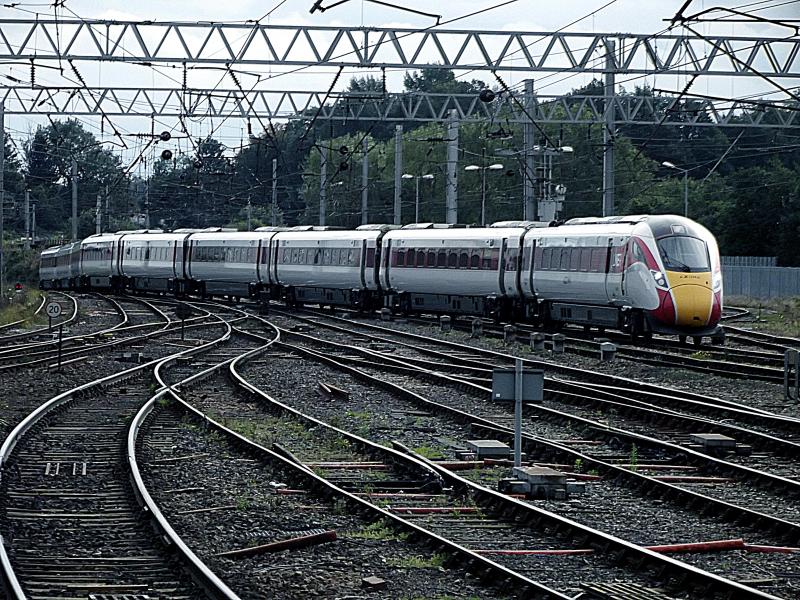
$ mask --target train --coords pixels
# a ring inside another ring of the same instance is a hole
[[[136,293],[148,292],[183,297],[278,300],[293,306],[314,304],[370,311],[387,308],[395,312],[486,316],[502,320],[523,321],[554,329],[570,324],[591,328],[620,330],[635,337],[650,337],[655,333],[671,335],[700,344],[706,335],[716,344],[725,341],[720,322],[723,305],[721,262],[715,237],[703,226],[687,218],[674,215],[637,215],[627,216],[576,218],[561,222],[506,221],[483,227],[463,227],[430,223],[402,226],[366,225],[350,230],[311,226],[261,228],[248,233],[223,228],[125,231],[93,235],[79,242],[46,249],[41,253],[40,284],[41,289],[106,290]]]

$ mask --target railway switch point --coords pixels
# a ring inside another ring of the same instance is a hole
[[[483,334],[483,322],[480,318],[476,318],[472,320],[472,324],[471,337],[474,338],[480,338]]]
[[[510,344],[514,342],[516,338],[516,327],[512,325],[505,325],[503,328],[503,342],[506,344]]]
[[[545,352],[545,335],[542,333],[536,332],[530,334],[530,347],[533,352]]]
[[[478,460],[482,460],[487,458],[498,459],[496,458],[506,459],[511,456],[511,448],[506,444],[497,440],[467,440],[466,445],[469,452],[475,454]]]
[[[616,352],[616,345],[610,342],[600,343],[600,360],[603,362],[611,362],[614,360]]]
[[[552,351],[555,353],[564,353],[565,349],[565,336],[562,334],[554,334],[552,337]]]
[[[440,317],[440,330],[443,332],[451,332],[451,317],[446,315]]]

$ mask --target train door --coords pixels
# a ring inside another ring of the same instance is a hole
[[[386,240],[385,245],[382,245],[382,257],[379,259],[383,261],[383,281],[384,289],[388,290],[391,289],[390,280],[391,252],[391,238],[390,240]],[[376,261],[379,260],[376,252]]]
[[[498,262],[498,291],[504,295],[505,266],[507,247],[507,238],[501,238],[500,243]]]
[[[621,300],[623,297],[623,280],[625,253],[625,238],[621,237],[607,237],[606,270],[606,293],[609,301]]]

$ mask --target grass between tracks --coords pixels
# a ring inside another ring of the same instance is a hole
[[[22,320],[27,320],[20,326],[27,327],[37,323],[45,322],[45,318],[38,316],[34,317],[33,313],[39,305],[41,301],[41,291],[28,289],[26,291],[14,294],[11,303],[4,307],[0,308],[0,325],[4,325],[10,323]]]
[[[800,298],[796,298],[761,300],[736,297],[734,298],[726,299],[726,303],[732,306],[748,308],[757,320],[752,323],[742,323],[742,326],[772,334],[793,337],[800,337]],[[739,325],[733,321],[732,325]]]

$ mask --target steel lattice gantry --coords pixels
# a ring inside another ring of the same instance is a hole
[[[800,77],[800,39],[713,35],[704,40],[694,36],[610,33],[528,32],[384,28],[166,22],[136,22],[94,20],[0,19],[0,60],[83,60],[154,64],[169,63],[260,65],[408,68],[436,67],[454,69],[479,70],[603,73],[610,67],[601,57],[611,55],[611,67],[616,73],[751,76],[755,68],[767,77]]]
[[[500,107],[480,101],[475,94],[403,93],[333,93],[326,96],[324,92],[221,89],[123,88],[38,87],[11,86],[0,89],[0,101],[4,102],[6,114],[61,114],[74,116],[205,117],[222,117],[283,119],[308,117],[318,113],[317,119],[444,122],[452,109],[460,120],[499,120],[512,123],[527,123],[527,118],[519,104],[506,98]],[[800,103],[782,103],[751,101],[724,101],[724,106],[712,99],[684,99],[674,105],[671,96],[652,96],[618,95],[613,98],[614,119],[616,123],[650,125],[792,128],[800,126]],[[529,111],[534,120],[542,124],[588,124],[602,121],[605,113],[605,97],[596,95],[538,96]]]

